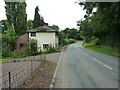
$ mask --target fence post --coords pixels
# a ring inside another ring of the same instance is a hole
[[[33,67],[32,63],[32,59],[31,61],[31,77],[33,77],[33,68],[32,65]]]
[[[9,73],[9,88],[11,88],[11,73],[9,71],[8,75]]]
[[[46,59],[46,53],[44,57],[45,57],[44,59],[46,60]]]

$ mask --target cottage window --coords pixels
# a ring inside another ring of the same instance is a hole
[[[47,49],[49,45],[50,44],[43,44],[43,49]]]
[[[36,37],[36,32],[31,32],[31,37]]]

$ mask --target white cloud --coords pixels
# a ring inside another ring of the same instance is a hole
[[[67,27],[72,28],[76,27],[76,21],[77,21],[83,18],[83,17],[85,13],[86,12],[82,10],[82,7],[77,4],[73,3],[76,1],[74,0],[26,0],[27,6],[26,10],[27,12],[28,20],[31,19],[33,20],[34,18],[34,14],[35,8],[38,4],[40,11],[39,13],[44,17],[45,22],[49,23],[49,25],[53,25],[54,24],[58,25],[61,29],[65,29]],[[2,13],[1,15],[0,13],[0,20],[5,19],[5,15],[4,2],[1,2],[0,5],[0,9]]]

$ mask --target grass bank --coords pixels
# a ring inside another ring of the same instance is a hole
[[[84,47],[92,50],[98,52],[109,55],[114,56],[120,58],[120,51],[119,53],[118,49],[104,46],[92,46],[89,44],[83,43],[82,46]]]

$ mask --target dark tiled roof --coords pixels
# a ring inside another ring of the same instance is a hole
[[[42,27],[35,28],[31,30],[27,30],[27,32],[56,32],[56,30],[52,29],[47,26],[40,26]]]

